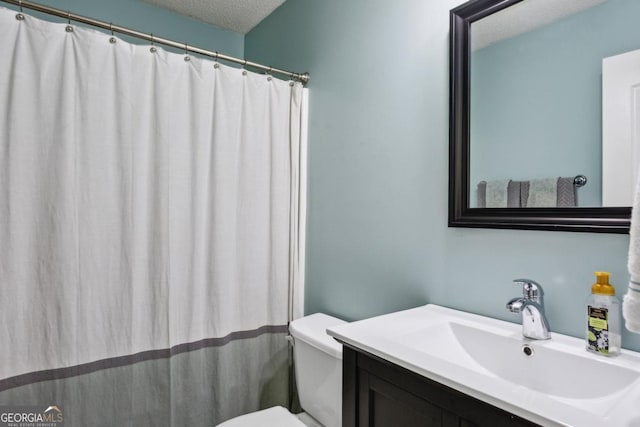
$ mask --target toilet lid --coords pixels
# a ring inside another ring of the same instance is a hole
[[[286,409],[280,406],[276,406],[271,408],[236,417],[218,425],[218,427],[254,427],[258,426],[263,427],[306,427],[296,416],[292,414]]]

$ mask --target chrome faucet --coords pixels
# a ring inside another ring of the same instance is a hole
[[[540,340],[545,340],[551,338],[549,325],[545,315],[544,302],[544,292],[542,286],[531,279],[517,279],[513,282],[522,286],[523,296],[511,299],[505,306],[510,312],[522,314],[522,333],[525,338]]]

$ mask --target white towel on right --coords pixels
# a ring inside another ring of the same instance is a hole
[[[630,331],[636,333],[640,333],[640,173],[635,188],[634,200],[632,209],[628,258],[628,269],[630,276],[630,280],[627,292],[623,299],[622,310],[626,328]]]
[[[558,177],[553,178],[535,179],[530,181],[528,201],[527,202],[527,207],[557,207],[557,197]]]
[[[640,333],[640,284],[636,282],[630,281],[628,291],[623,298],[622,310],[626,328],[630,331],[636,333]]]

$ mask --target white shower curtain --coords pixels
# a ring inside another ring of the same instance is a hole
[[[288,400],[286,327],[289,319],[301,314],[304,251],[304,90],[300,85],[191,57],[117,40],[111,43],[109,34],[34,19],[17,20],[15,11],[0,8],[0,302],[0,405],[57,404],[67,414],[64,425],[211,425],[235,415]],[[106,412],[119,414],[117,420],[98,418]]]

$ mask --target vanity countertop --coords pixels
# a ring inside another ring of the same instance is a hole
[[[349,346],[376,356],[521,417],[545,426],[640,426],[640,353],[624,350],[619,356],[608,358],[587,352],[584,347],[584,341],[574,337],[553,333],[550,340],[539,341],[522,338],[522,325],[429,304],[424,306],[328,328],[328,334]]]

